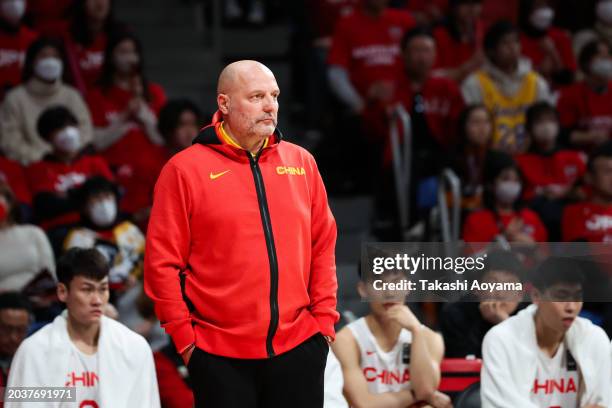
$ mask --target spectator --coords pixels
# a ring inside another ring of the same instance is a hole
[[[469,76],[462,85],[462,91],[467,104],[483,103],[491,112],[494,122],[494,130],[492,147],[512,153],[524,152],[527,147],[524,132],[525,112],[528,106],[537,101],[550,99],[549,89],[545,80],[532,70],[529,61],[521,57],[521,48],[517,28],[507,21],[500,21],[493,25],[486,33],[484,41],[485,52],[487,59],[482,69]]]
[[[492,129],[492,123],[491,116],[487,109],[482,105],[469,105],[462,113],[459,118],[458,133],[459,153],[455,158],[454,168],[462,183],[462,208],[469,210],[473,210],[479,208],[482,204],[484,169],[485,158],[491,143]]]
[[[145,237],[137,226],[130,222],[121,218],[118,212],[119,196],[117,186],[103,177],[93,177],[86,181],[73,195],[75,201],[80,211],[81,217],[80,223],[70,230],[64,242],[64,251],[74,247],[85,248],[94,247],[104,254],[110,264],[109,281],[111,289],[123,290],[134,285],[136,281],[142,274]]]
[[[525,57],[529,59],[536,70],[553,85],[566,85],[571,83],[577,67],[569,34],[565,31],[552,25],[554,20],[555,12],[552,6],[552,0],[520,0],[519,22],[521,30],[520,38],[522,51]]]
[[[589,160],[586,177],[586,181],[592,188],[591,198],[582,202],[567,206],[564,211],[562,219],[562,241],[612,242],[612,142],[608,142],[593,151]]]
[[[75,8],[66,42],[69,51],[73,52],[76,59],[77,70],[74,74],[76,83],[85,87],[82,91],[93,88],[99,78],[104,60],[104,53],[109,38],[125,28],[116,22],[113,15],[111,0],[77,0],[75,4]]]
[[[22,77],[24,84],[18,86],[10,91],[0,109],[0,147],[9,158],[19,161],[24,165],[37,161],[52,150],[51,145],[42,139],[37,132],[37,123],[41,112],[50,107],[59,105],[66,106],[77,118],[83,147],[92,141],[91,119],[87,107],[78,92],[70,86],[63,83],[62,76],[65,58],[62,44],[54,39],[46,38],[38,38],[28,49],[26,56]]]
[[[563,90],[558,102],[561,125],[566,129],[569,135],[569,144],[574,147],[586,150],[610,140],[612,133],[612,57],[609,46],[601,40],[596,40],[584,46],[579,56],[579,64],[584,76],[583,80]]]
[[[246,22],[250,24],[261,25],[265,22],[266,14],[265,4],[264,0],[248,0],[244,1],[234,0],[227,0],[225,3],[224,13],[228,22],[234,22],[243,18],[244,12],[247,11]]]
[[[71,10],[75,0],[29,0],[27,9],[26,20],[29,26],[33,27],[37,31],[44,35],[56,36],[66,31],[69,24]]]
[[[386,103],[390,102],[396,89],[396,82],[401,76],[402,67],[400,42],[405,32],[414,26],[414,20],[411,15],[404,11],[386,8],[389,0],[363,0],[362,5],[351,14],[340,19],[336,27],[328,59],[328,75],[332,91],[338,99],[356,113],[362,113],[369,103]]]
[[[307,11],[309,15],[309,23],[313,32],[314,45],[323,49],[327,52],[331,46],[334,32],[337,21],[343,17],[352,13],[360,0],[315,0],[306,2],[311,4],[306,4]]]
[[[548,236],[547,231],[536,213],[523,206],[520,197],[522,187],[521,172],[512,157],[502,152],[490,151],[485,159],[484,176],[484,191],[483,198],[484,208],[471,213],[465,221],[463,231],[463,239],[467,242],[475,242],[482,243],[500,240],[509,242],[530,243],[546,241]]]
[[[341,365],[344,378],[344,395],[351,406],[392,407],[409,407],[421,400],[434,407],[450,407],[450,398],[436,390],[440,381],[440,363],[444,354],[444,344],[441,336],[422,325],[407,306],[396,295],[392,301],[371,300],[370,305],[370,313],[345,327],[338,333],[332,348]],[[370,273],[358,284],[357,290],[363,298],[375,296],[372,284],[374,274]],[[402,274],[392,270],[382,277],[389,282],[406,277]]]
[[[170,100],[161,110],[159,114],[158,129],[165,142],[167,152],[169,157],[190,146],[197,135],[201,124],[203,122],[203,118],[199,108],[191,101],[187,99]]]
[[[483,339],[483,365],[481,379],[481,395],[483,406],[540,407],[560,406],[565,407],[609,407],[610,361],[610,341],[604,331],[587,320],[578,316],[582,308],[583,275],[572,258],[556,258],[552,257],[543,262],[534,275],[533,305],[492,328]]]
[[[144,70],[144,63],[141,45],[137,38],[132,34],[126,32],[110,39],[105,52],[104,63],[98,87],[88,94],[88,100],[92,113],[95,129],[95,144],[114,170],[119,184],[126,190],[122,202],[122,210],[131,213],[141,212],[135,217],[139,220],[146,219],[152,199],[152,189],[158,174],[166,158],[165,153],[161,147],[163,140],[157,129],[157,115],[166,101],[166,96],[161,86],[147,80]]]
[[[609,48],[612,47],[612,0],[595,0],[595,15],[596,19],[595,24],[576,33],[573,39],[573,49],[575,55],[580,55],[584,46],[592,41],[599,40],[607,44]]]
[[[31,313],[30,306],[26,298],[17,292],[2,292],[0,295],[0,387],[5,387],[7,383],[9,369],[12,359],[20,344],[25,338],[31,322]]]
[[[445,357],[450,358],[464,358],[470,355],[480,358],[482,357],[481,351],[482,343],[486,333],[494,326],[506,320],[517,311],[521,298],[515,293],[498,291],[493,297],[491,293],[482,294],[480,293],[467,295],[455,303],[448,303],[443,307],[440,317],[440,328],[446,344]],[[488,254],[484,270],[475,279],[482,283],[522,283],[522,265],[515,255],[510,252],[495,251]]]
[[[78,213],[69,196],[70,190],[78,187],[90,177],[99,175],[112,180],[113,176],[105,160],[98,156],[84,155],[81,135],[76,117],[66,108],[62,106],[56,106],[43,111],[38,121],[37,128],[40,138],[52,146],[52,151],[40,161],[32,164],[25,171],[33,198],[35,217],[40,225],[47,230],[64,225],[68,225],[78,221]]]
[[[26,0],[0,0],[0,102],[4,99],[5,93],[11,88],[18,85],[21,81],[21,73],[26,50],[37,37],[36,33],[24,25],[21,21],[26,8]]]
[[[0,153],[0,184],[6,184],[13,191],[16,200],[21,209],[20,211],[23,221],[29,221],[31,218],[31,213],[32,197],[29,189],[25,172],[23,168],[19,163],[5,157]]]
[[[107,406],[120,407],[143,406],[155,408],[160,406],[157,382],[151,350],[143,337],[131,331],[121,324],[102,315],[109,298],[108,279],[108,265],[104,256],[95,249],[81,249],[75,248],[65,254],[58,262],[58,278],[57,293],[60,300],[66,304],[67,310],[50,323],[24,341],[18,349],[13,360],[8,381],[9,387],[58,387],[71,386],[76,387],[76,406]],[[5,403],[6,408],[21,406],[21,403]]]
[[[438,49],[435,69],[441,74],[459,82],[463,81],[469,74],[481,67],[484,61],[484,54],[482,50],[483,32],[483,24],[481,20],[482,0],[451,0],[450,5],[450,13],[448,21],[434,29],[434,35]]]
[[[554,107],[546,102],[540,102],[531,106],[526,112],[526,132],[529,138],[530,148],[529,152],[517,156],[516,160],[522,173],[524,180],[523,197],[539,215],[547,228],[550,239],[555,242],[561,240],[561,219],[563,208],[572,197],[576,195],[576,185],[586,171],[586,159],[582,153],[576,151],[559,148],[557,141],[559,130],[559,121],[557,113]]]
[[[41,229],[32,225],[18,225],[18,208],[13,194],[7,186],[0,185],[0,289],[5,290],[13,290],[20,291],[41,274],[55,275],[55,265],[53,253],[47,237]]]

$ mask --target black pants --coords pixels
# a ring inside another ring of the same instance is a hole
[[[329,347],[324,337],[320,333],[313,336],[295,348],[281,355],[268,359],[239,359],[217,356],[196,348],[191,357],[188,367],[195,399],[195,406],[199,408],[302,408],[323,408],[324,373]]]

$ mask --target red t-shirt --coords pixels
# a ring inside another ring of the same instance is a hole
[[[100,74],[104,60],[104,54],[107,42],[107,35],[104,33],[100,33],[89,46],[84,46],[75,42],[72,42],[75,51],[78,68],[79,70],[85,85],[88,89],[92,89],[95,86]]]
[[[55,35],[63,33],[67,28],[71,9],[76,1],[73,0],[27,0],[27,15],[33,26],[38,32],[50,35]]]
[[[456,68],[460,66],[470,59],[476,51],[478,46],[477,42],[463,42],[455,38],[446,26],[439,26],[434,29],[433,33],[437,47],[437,56],[435,66],[435,68]]]
[[[612,242],[612,206],[606,206],[589,202],[584,202],[566,206],[562,219],[562,235],[563,241],[568,241],[585,240],[589,242]]]
[[[353,13],[340,19],[337,24],[328,59],[328,64],[342,66],[348,71],[351,81],[361,95],[365,95],[370,85],[378,81],[384,81],[395,82],[402,74],[402,63],[400,43],[404,33],[415,25],[413,17],[407,12],[399,10],[386,9],[380,17],[374,18],[364,14],[361,10],[357,10]]]
[[[26,170],[29,185],[33,195],[43,192],[51,192],[60,194],[64,194],[70,190],[79,186],[92,176],[99,175],[113,181],[113,175],[105,159],[99,156],[91,156],[85,155],[80,157],[72,163],[68,164],[61,162],[49,160],[44,160],[31,164]]]
[[[32,42],[38,37],[37,33],[22,25],[17,32],[11,33],[4,31],[0,31],[0,101],[4,98],[5,91],[17,85],[21,82],[21,73],[25,57],[25,52]]]
[[[558,110],[562,126],[573,129],[588,130],[602,130],[608,132],[608,136],[612,135],[612,91],[612,82],[609,83],[606,91],[600,94],[592,90],[588,85],[583,82],[579,82],[562,90],[558,103]]]
[[[309,8],[310,13],[310,17],[315,38],[328,37],[333,34],[337,21],[343,16],[351,14],[360,1],[356,0],[314,0]]]
[[[152,190],[160,170],[166,160],[166,154],[163,148],[152,143],[147,136],[143,127],[138,122],[133,122],[133,126],[126,132],[124,136],[104,151],[102,153],[113,169],[118,183],[125,188],[125,194],[122,199],[121,206],[122,210],[131,213],[147,207],[152,203]],[[87,99],[92,115],[92,120],[95,127],[106,127],[116,117],[126,109],[133,96],[129,91],[114,86],[107,90],[95,89],[90,92]],[[166,95],[161,86],[150,82],[148,89],[151,99],[148,105],[156,115],[166,102]]]
[[[0,183],[4,182],[11,188],[18,202],[30,205],[32,200],[25,173],[23,169],[19,163],[2,156],[0,156]]]
[[[511,214],[500,214],[498,219],[492,210],[483,209],[472,212],[467,218],[464,224],[463,235],[464,242],[490,242],[494,240],[495,236],[500,234],[500,224],[505,229],[513,218],[518,217],[522,219],[524,224],[523,232],[530,236],[537,242],[543,242],[547,240],[548,234],[538,215],[533,211],[527,208],[524,208],[519,211]]]
[[[544,187],[551,185],[571,186],[586,172],[586,159],[585,155],[579,152],[571,150],[560,150],[551,155],[543,155],[532,153],[526,153],[518,155],[515,158],[523,174],[525,180],[523,192],[524,199],[529,200],[533,199],[536,195],[540,194],[540,190]]]
[[[36,195],[40,193],[53,193],[62,198],[68,199],[67,194],[69,190],[76,188],[83,184],[89,178],[96,176],[102,176],[110,180],[114,179],[113,175],[107,163],[102,157],[96,156],[85,156],[80,157],[70,164],[49,160],[44,160],[31,164],[26,170],[26,174],[32,195],[36,200]],[[45,214],[37,214],[42,221],[41,225],[45,230],[55,226],[71,224],[79,221],[81,215],[76,211],[70,211],[66,213],[52,217],[45,216]]]
[[[570,36],[567,32],[559,28],[551,27],[546,34],[553,42],[563,64],[563,68],[575,71],[577,67],[576,60],[574,55]],[[521,33],[520,37],[522,53],[525,57],[529,58],[536,69],[540,66],[546,54],[544,52],[540,44],[541,38],[533,38]]]

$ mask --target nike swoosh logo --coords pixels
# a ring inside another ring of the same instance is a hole
[[[222,176],[230,171],[231,170],[226,170],[226,171],[219,173],[215,174],[211,172],[210,175],[209,174],[211,180],[214,180]]]

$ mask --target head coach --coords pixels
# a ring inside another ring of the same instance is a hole
[[[328,205],[325,189],[314,159],[306,150],[284,140],[276,128],[280,91],[273,73],[257,61],[238,61],[226,66],[219,77],[217,93],[218,109],[211,124],[203,129],[189,148],[177,154],[165,165],[156,184],[147,237],[145,261],[145,290],[155,303],[156,314],[188,366],[197,406],[216,407],[323,407],[323,377],[329,342],[334,338],[334,324],[337,320],[335,259],[336,225]]]

